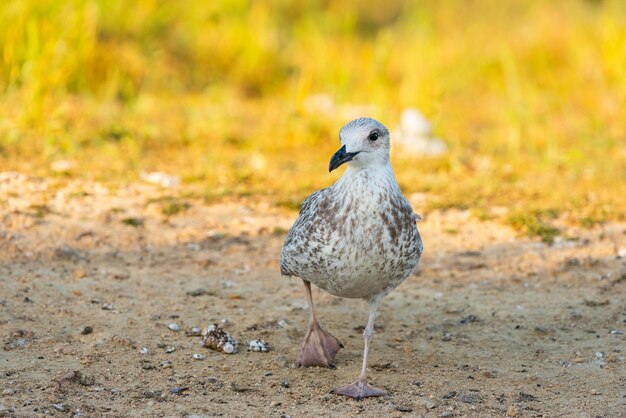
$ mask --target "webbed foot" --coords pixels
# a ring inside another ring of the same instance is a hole
[[[359,380],[349,385],[338,388],[333,389],[331,393],[351,397],[357,400],[360,400],[367,397],[372,397],[383,396],[388,395],[386,391],[369,385],[366,380]]]
[[[336,354],[343,345],[332,335],[320,327],[319,322],[310,323],[304,338],[301,349],[297,365],[300,367],[312,367],[316,366],[323,367],[334,367],[333,361]]]

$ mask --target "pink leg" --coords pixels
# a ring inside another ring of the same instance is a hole
[[[364,336],[364,349],[363,362],[361,372],[357,380],[353,383],[349,385],[334,389],[332,392],[336,394],[351,397],[360,400],[366,397],[383,396],[387,394],[387,391],[370,386],[367,382],[366,370],[367,366],[370,344],[374,330],[374,322],[377,309],[383,297],[378,297],[371,301],[370,302],[370,309],[368,322],[363,334]]]
[[[311,367],[315,366],[326,367],[334,367],[333,362],[335,356],[339,349],[343,347],[337,339],[329,333],[322,329],[316,317],[312,299],[311,284],[307,281],[303,281],[305,286],[310,312],[310,318],[308,328],[303,341],[298,362],[298,367]]]

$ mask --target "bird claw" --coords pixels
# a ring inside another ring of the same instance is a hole
[[[334,368],[333,361],[336,354],[343,346],[336,338],[326,331],[321,328],[317,322],[313,322],[309,326],[305,335],[302,345],[298,361],[297,363],[298,367],[314,367],[314,366]]]
[[[370,386],[365,380],[357,380],[357,381],[349,385],[338,388],[333,389],[331,393],[339,395],[347,396],[353,398],[357,400],[361,400],[367,397],[374,397],[383,396],[387,395],[387,391]]]

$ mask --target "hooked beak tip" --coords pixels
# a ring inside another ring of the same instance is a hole
[[[343,164],[352,160],[360,152],[347,152],[344,144],[332,157],[329,163],[329,172],[331,172]]]

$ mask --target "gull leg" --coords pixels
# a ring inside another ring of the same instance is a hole
[[[343,346],[336,338],[326,331],[322,329],[317,319],[314,308],[310,282],[303,280],[309,305],[310,313],[310,318],[307,330],[302,345],[297,365],[300,367],[311,367],[315,366],[326,367],[334,367],[333,362],[335,355]]]
[[[374,322],[377,309],[383,297],[377,297],[371,301],[370,301],[368,322],[363,334],[364,336],[364,347],[363,362],[361,372],[357,380],[353,383],[349,385],[334,389],[333,389],[332,393],[351,397],[360,400],[366,397],[385,396],[387,392],[369,385],[367,382],[366,370],[367,366],[370,343],[374,332]]]

